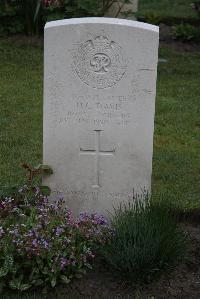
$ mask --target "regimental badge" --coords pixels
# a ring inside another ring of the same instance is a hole
[[[81,44],[80,45],[74,55],[73,60],[73,67],[75,72],[81,80],[83,82],[92,88],[103,89],[111,87],[118,83],[122,78],[126,71],[127,65],[123,55],[121,47],[117,43],[102,35],[99,35],[92,39],[86,41]]]

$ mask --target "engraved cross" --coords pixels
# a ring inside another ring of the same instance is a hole
[[[100,156],[110,156],[114,155],[115,151],[115,149],[111,150],[101,150],[100,139],[100,135],[102,130],[94,130],[95,134],[95,144],[94,149],[84,149],[80,148],[80,154],[83,155],[93,155],[95,158],[94,170],[95,172],[95,185],[92,186],[94,187],[101,187],[100,182]]]

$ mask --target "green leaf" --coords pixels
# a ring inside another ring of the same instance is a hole
[[[61,275],[61,279],[65,284],[69,284],[71,280],[66,276],[65,275]]]
[[[44,264],[43,260],[39,257],[36,257],[36,260],[37,264],[43,268]]]
[[[57,282],[55,277],[53,278],[52,278],[51,282],[51,286],[54,287],[56,286],[56,282]]]
[[[20,289],[20,285],[21,285],[20,281],[16,279],[14,279],[10,281],[9,284],[10,288],[14,290],[17,290],[15,289],[19,290]]]
[[[85,266],[90,269],[92,270],[93,268],[91,264],[87,263],[85,263]]]
[[[33,280],[32,283],[34,286],[41,286],[43,284],[43,280],[41,279],[36,279],[38,280]]]
[[[24,291],[30,288],[31,286],[31,284],[20,284],[19,290],[22,291]]]
[[[39,186],[41,194],[45,196],[49,196],[51,193],[51,189],[47,186]]]
[[[45,267],[41,270],[42,274],[44,274],[45,275],[49,273],[49,269],[46,267]]]
[[[23,278],[22,275],[20,276],[19,277],[14,279],[9,282],[9,285],[11,289],[16,290],[24,291],[30,288],[31,286],[31,284],[23,284],[22,281]]]
[[[7,269],[9,268],[2,267],[4,268],[0,268],[0,278],[6,276],[7,275],[9,270]]]

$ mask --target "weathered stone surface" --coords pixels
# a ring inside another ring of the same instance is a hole
[[[58,21],[47,23],[45,28],[44,91],[44,163],[53,166],[54,174],[43,181],[49,185],[55,193],[64,194],[67,205],[76,213],[83,210],[100,212],[105,214],[121,202],[130,200],[133,196],[133,190],[141,195],[143,189],[150,190],[151,182],[154,118],[156,86],[158,39],[158,27],[138,22],[117,19],[103,18],[85,18]]]

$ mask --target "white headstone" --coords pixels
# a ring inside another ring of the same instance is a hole
[[[105,17],[113,17],[124,18],[133,20],[136,19],[135,14],[138,10],[138,0],[130,0],[129,3],[123,3],[125,2],[121,0],[117,0],[119,1],[114,2],[105,14]]]
[[[64,194],[66,203],[76,214],[80,211],[94,211],[104,213],[121,202],[131,200],[134,192],[141,195],[144,189],[150,190],[151,182],[155,101],[158,52],[158,27],[151,25],[127,20],[104,18],[84,18],[56,21],[47,23],[45,29],[44,86],[44,163],[53,167],[54,174],[45,179],[44,184],[48,184],[54,192]]]

